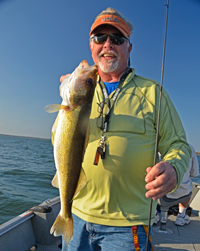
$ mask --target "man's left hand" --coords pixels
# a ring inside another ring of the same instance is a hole
[[[175,169],[167,162],[166,161],[162,161],[158,163],[153,167],[149,167],[146,169],[147,173],[145,180],[147,183],[145,187],[149,191],[145,194],[147,198],[153,197],[151,198],[154,200],[160,198],[165,195],[171,191],[176,187],[177,183],[177,178]]]

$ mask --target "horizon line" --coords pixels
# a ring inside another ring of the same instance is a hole
[[[17,137],[25,138],[36,139],[48,140],[52,140],[51,139],[45,138],[36,137],[28,136],[21,136],[17,135],[5,134],[0,133],[0,135],[6,136]]]

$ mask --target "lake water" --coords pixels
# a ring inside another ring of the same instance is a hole
[[[9,136],[0,135],[0,211],[0,224],[1,224],[22,213],[28,209],[43,202],[44,200],[53,198],[59,195],[58,190],[51,185],[51,181],[55,173],[55,167],[53,155],[53,148],[50,140],[28,138]]]
[[[55,197],[59,195],[58,190],[51,185],[51,181],[55,173],[55,167],[53,155],[53,148],[50,140],[39,139],[19,137],[12,136],[0,135],[0,208],[0,224],[1,224],[22,213],[34,206],[40,204],[44,201]],[[196,182],[200,183],[200,177],[193,179]],[[200,156],[197,157],[200,164]]]

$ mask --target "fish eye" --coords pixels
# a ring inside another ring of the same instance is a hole
[[[93,84],[93,80],[90,78],[88,78],[86,82],[87,85],[92,85]]]

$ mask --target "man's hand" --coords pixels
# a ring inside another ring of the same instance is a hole
[[[167,162],[166,161],[162,161],[158,163],[153,167],[149,167],[146,169],[147,173],[145,180],[147,183],[145,187],[149,191],[145,194],[147,198],[153,197],[151,198],[154,200],[160,198],[165,195],[176,187],[177,183],[177,178],[175,169]]]
[[[62,75],[60,78],[60,82],[62,83],[65,78],[70,76],[72,74],[65,74],[67,75]]]

